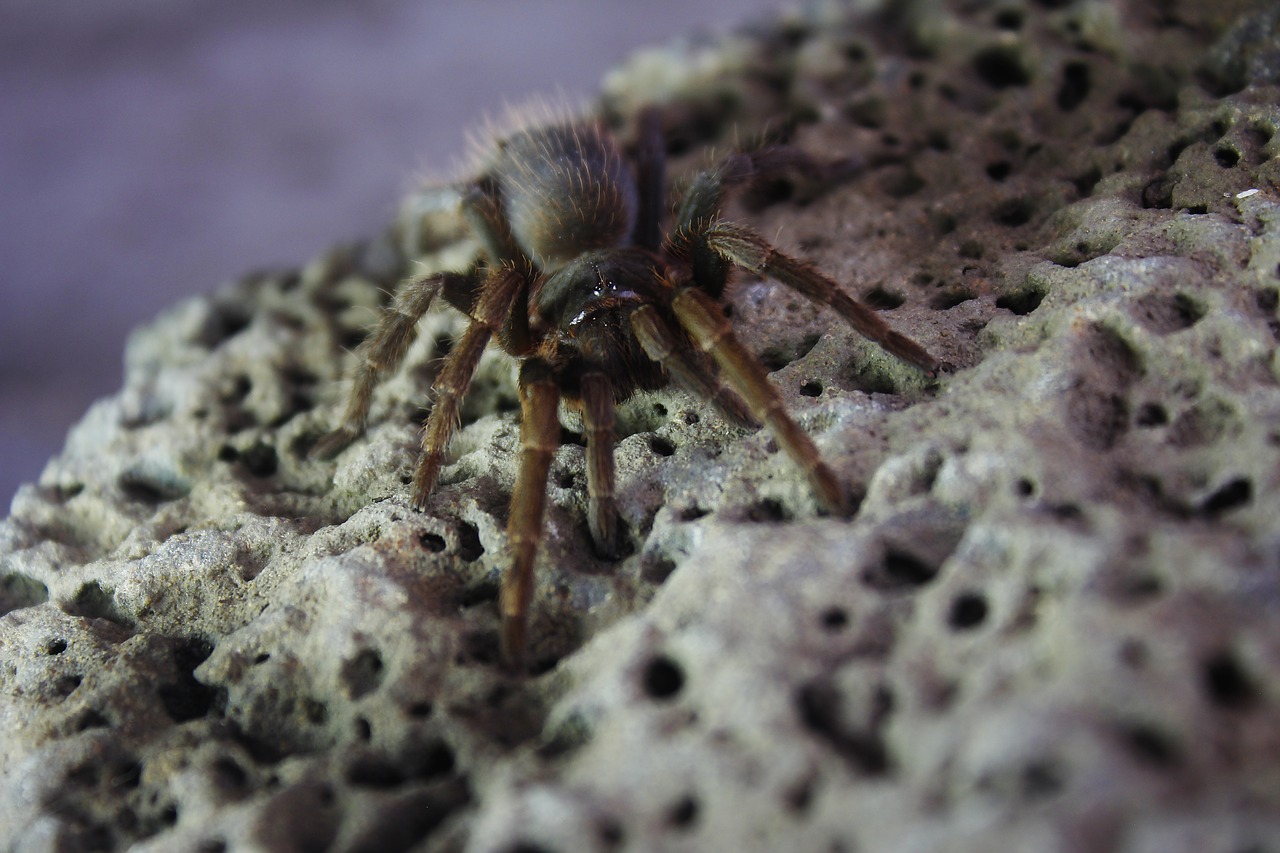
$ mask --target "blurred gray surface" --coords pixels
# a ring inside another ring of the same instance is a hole
[[[590,98],[603,74],[636,48],[701,29],[727,29],[784,7],[784,0],[665,0],[594,2],[567,0],[336,3],[125,0],[52,4],[0,0],[0,367],[0,512],[5,513],[19,483],[33,480],[92,401],[119,389],[124,337],[168,305],[257,267],[302,263],[335,242],[372,233],[387,221],[415,173],[448,173],[463,153],[465,131],[509,101],[558,91]]]

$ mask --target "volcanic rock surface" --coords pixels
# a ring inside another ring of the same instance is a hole
[[[599,110],[625,137],[642,105],[660,104],[674,183],[739,141],[765,134],[859,166],[854,176],[820,192],[779,181],[736,201],[728,213],[816,263],[948,364],[939,379],[925,378],[776,282],[741,276],[728,301],[733,324],[860,505],[853,520],[828,517],[771,436],[728,426],[706,402],[672,389],[634,398],[621,413],[617,488],[628,553],[612,563],[594,557],[585,525],[584,447],[571,420],[553,462],[532,624],[532,675],[513,678],[498,662],[496,594],[507,557],[505,522],[520,448],[513,363],[495,350],[484,356],[441,482],[424,514],[409,509],[409,482],[432,380],[465,320],[447,308],[428,315],[403,367],[377,390],[369,431],[330,463],[307,453],[338,416],[351,355],[398,281],[411,271],[465,267],[477,247],[424,190],[385,232],[296,269],[256,274],[173,309],[130,341],[124,390],[92,408],[0,528],[0,847],[12,850],[406,850],[1241,851],[1280,850],[1280,359],[1280,15],[1265,2],[939,2],[823,4],[746,32],[651,49],[606,78]]]

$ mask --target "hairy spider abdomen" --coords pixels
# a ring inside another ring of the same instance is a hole
[[[629,238],[635,225],[638,203],[635,181],[628,164],[612,135],[598,125],[587,123],[572,123],[520,131],[506,140],[491,173],[499,185],[511,233],[519,245],[544,273],[552,273],[583,251],[623,245]]]

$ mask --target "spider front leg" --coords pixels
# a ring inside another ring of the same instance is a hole
[[[518,672],[523,666],[526,646],[528,613],[534,590],[533,571],[537,549],[542,537],[548,471],[554,453],[559,443],[559,422],[557,410],[561,393],[553,372],[544,360],[535,358],[522,363],[519,381],[522,413],[520,466],[511,500],[507,531],[512,563],[501,581],[500,608],[502,623],[502,654],[507,666]]]
[[[750,228],[733,222],[720,221],[713,224],[701,233],[701,240],[714,252],[734,265],[777,280],[812,301],[832,307],[859,333],[895,356],[919,368],[931,377],[936,375],[941,366],[939,361],[916,342],[894,330],[870,307],[846,294],[837,283],[808,262],[790,256],[778,250]]]
[[[701,349],[713,357],[728,381],[742,398],[756,418],[769,427],[786,453],[806,474],[819,497],[833,513],[848,517],[852,511],[850,500],[829,467],[823,461],[811,438],[787,413],[779,393],[769,381],[765,367],[745,349],[733,334],[730,324],[713,299],[693,286],[677,291],[672,301],[672,308],[679,322]]]
[[[710,400],[717,410],[730,422],[748,429],[758,429],[760,425],[752,417],[742,398],[724,383],[723,378],[713,373],[703,358],[697,357],[689,348],[688,341],[676,336],[654,305],[645,305],[631,312],[630,319],[632,330],[648,357],[662,366],[675,383],[700,399]]]
[[[599,372],[589,372],[582,376],[580,383],[583,424],[587,440],[588,525],[597,551],[600,556],[610,559],[618,557],[617,527],[618,515],[615,498],[615,412],[613,388],[606,374]]]
[[[412,506],[421,512],[435,485],[450,441],[459,423],[459,404],[468,389],[482,354],[494,334],[498,332],[526,283],[526,276],[516,268],[504,265],[493,269],[484,283],[470,323],[462,338],[451,351],[433,387],[435,399],[422,436],[422,449],[412,484]]]
[[[674,255],[688,260],[697,287],[714,298],[721,298],[732,265],[774,278],[813,301],[832,307],[861,334],[891,353],[934,377],[941,363],[917,343],[890,328],[873,309],[846,294],[839,285],[808,262],[786,255],[748,227],[719,218],[726,191],[741,187],[757,186],[763,181],[789,173],[818,186],[846,178],[858,170],[857,162],[844,160],[823,163],[793,146],[773,146],[754,151],[732,153],[714,168],[697,174],[684,194],[677,213],[677,227],[669,246]]]
[[[417,334],[417,325],[442,289],[463,289],[473,286],[478,277],[475,269],[465,273],[436,272],[409,279],[401,286],[392,303],[383,314],[377,328],[356,350],[358,362],[353,374],[350,396],[340,425],[320,439],[310,452],[311,458],[323,459],[331,458],[357,438],[365,428],[374,390],[381,377],[398,366]]]

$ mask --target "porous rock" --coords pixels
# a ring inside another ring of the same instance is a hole
[[[824,4],[736,35],[670,45],[637,55],[605,80],[601,111],[624,132],[642,104],[659,103],[676,175],[706,162],[706,148],[765,131],[859,168],[837,187],[759,187],[730,212],[827,270],[948,363],[940,379],[923,378],[775,282],[743,279],[729,300],[736,329],[768,366],[787,404],[861,502],[852,521],[827,517],[770,436],[728,427],[707,404],[672,389],[636,398],[623,409],[617,472],[628,553],[614,563],[594,557],[584,521],[584,451],[570,421],[553,464],[533,615],[531,676],[511,677],[498,663],[496,591],[506,560],[505,521],[519,446],[512,364],[495,351],[483,358],[449,462],[425,514],[408,509],[408,483],[437,360],[464,322],[446,309],[427,316],[404,367],[377,391],[369,431],[330,464],[306,456],[339,412],[342,372],[388,290],[411,269],[465,266],[475,248],[423,193],[382,236],[335,250],[304,269],[262,273],[175,308],[129,342],[125,389],[94,407],[0,526],[0,841],[7,850],[950,850],[1245,851],[1280,847],[1280,541],[1277,488],[1280,453],[1280,136],[1276,14],[1261,2],[939,2]]]

